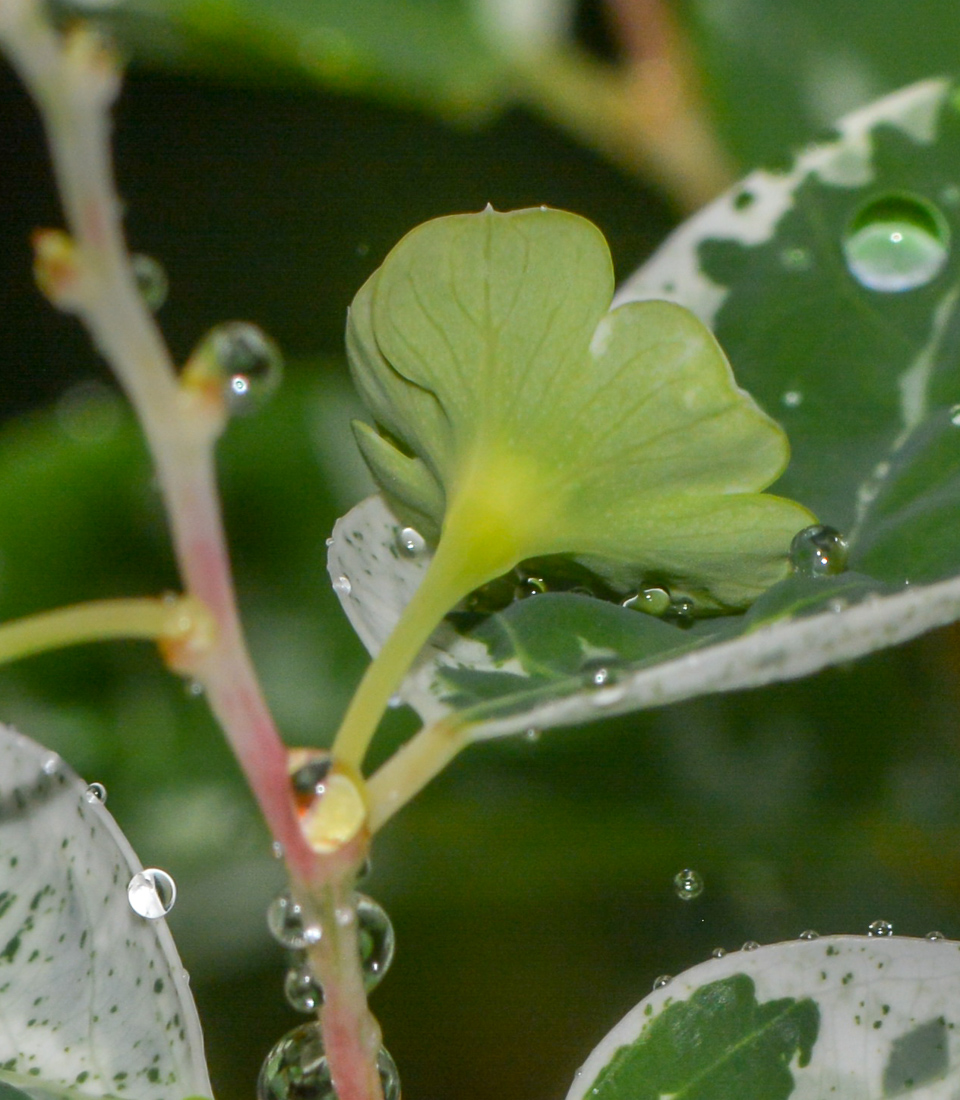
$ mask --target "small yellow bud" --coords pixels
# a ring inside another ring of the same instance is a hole
[[[327,751],[311,749],[290,750],[288,761],[294,800],[302,832],[311,849],[318,854],[328,854],[336,851],[355,838],[366,825],[368,810],[365,782],[357,771],[336,760]]]
[[[65,231],[50,229],[38,229],[31,235],[34,254],[33,270],[36,283],[43,294],[54,306],[68,312],[76,311],[81,303],[80,289],[82,274],[78,247]]]
[[[168,612],[163,631],[158,640],[158,647],[165,662],[170,669],[183,675],[196,674],[200,663],[213,646],[216,635],[216,624],[211,614],[202,602],[191,596],[169,596],[166,601]]]

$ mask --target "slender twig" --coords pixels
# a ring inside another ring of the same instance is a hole
[[[42,235],[38,241],[38,281],[56,304],[79,315],[132,402],[149,444],[170,523],[175,553],[186,591],[206,607],[216,627],[210,645],[197,653],[189,674],[204,686],[211,706],[237,756],[275,839],[280,843],[299,894],[315,898],[343,877],[342,861],[318,856],[306,842],[292,804],[285,749],[268,711],[243,638],[237,610],[216,485],[213,450],[225,413],[179,383],[169,352],[137,288],[122,231],[120,203],[113,187],[109,110],[119,88],[119,66],[98,37],[81,24],[62,37],[46,22],[38,0],[0,0],[0,40],[40,108],[71,237]],[[336,1038],[328,1047],[331,1072],[340,1100],[383,1100],[375,1065],[376,1052],[363,1037],[377,1028],[367,1009],[355,948],[342,936],[328,935],[337,957],[319,978],[329,984],[323,1029]]]

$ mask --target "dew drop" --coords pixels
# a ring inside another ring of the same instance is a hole
[[[292,950],[302,950],[310,944],[318,942],[321,937],[321,928],[316,925],[307,925],[302,907],[293,899],[288,890],[276,897],[270,905],[267,912],[267,924],[272,935],[280,944]]]
[[[388,698],[387,706],[391,709],[396,709],[404,705],[403,697],[399,693],[395,693]]]
[[[547,592],[548,587],[544,579],[536,576],[525,576],[514,589],[514,599],[521,600]]]
[[[705,883],[702,877],[697,871],[687,868],[678,872],[673,879],[674,891],[681,900],[690,901],[700,896],[703,892]]]
[[[97,782],[92,782],[86,789],[83,796],[86,802],[91,804],[98,803],[102,804],[106,802],[107,798],[107,791],[105,786],[101,783]]]
[[[802,272],[810,270],[812,266],[812,257],[810,251],[803,247],[795,246],[782,249],[780,253],[780,261],[786,270],[792,272]]]
[[[309,966],[305,960],[288,969],[284,981],[284,995],[289,1004],[298,1012],[307,1013],[313,1013],[323,1001],[323,995],[322,988],[313,976]]]
[[[834,528],[823,525],[812,525],[803,529],[794,536],[790,548],[790,562],[795,572],[803,576],[814,577],[836,575],[845,571],[847,560],[847,544],[842,534]]]
[[[718,959],[725,957],[727,953],[726,949],[722,947],[718,947],[713,949],[711,953],[711,957]]]
[[[591,681],[594,685],[599,687],[607,684],[609,680],[609,670],[605,667],[599,667],[591,672],[590,677]]]
[[[325,545],[327,548],[331,547],[334,543],[334,539],[331,535],[325,539]]]
[[[155,868],[148,868],[134,875],[130,880],[127,887],[128,902],[135,913],[146,919],[153,920],[166,916],[172,909],[176,900],[176,886],[172,877],[165,871]]]
[[[539,729],[531,727],[524,732],[524,737],[526,741],[533,743],[538,742],[541,738],[542,735]]]
[[[294,799],[299,807],[306,808],[317,798],[326,794],[326,782],[333,766],[333,760],[328,752],[319,750],[304,763],[293,771],[290,778]]]
[[[145,254],[133,254],[130,259],[131,268],[137,288],[144,302],[152,312],[157,312],[166,301],[169,288],[168,278],[162,264],[154,258]]]
[[[274,859],[280,860],[284,858],[285,853],[283,844],[279,841],[274,840],[271,845],[271,853]]]
[[[197,679],[191,679],[186,684],[185,689],[188,696],[195,698],[202,696],[204,692],[204,687],[202,682]]]
[[[48,753],[43,759],[41,763],[41,769],[44,774],[48,776],[56,775],[59,770],[61,763],[61,759],[59,755],[55,753]]]
[[[267,1056],[260,1071],[257,1086],[257,1100],[336,1100],[336,1093],[334,1089],[318,1022],[309,1022],[291,1031],[276,1044]],[[386,1049],[381,1047],[377,1056],[377,1064],[384,1100],[400,1100],[400,1082],[396,1065]]]
[[[794,390],[788,390],[783,393],[781,397],[781,402],[785,408],[797,408],[803,403],[803,395],[800,391]]]
[[[914,195],[893,193],[871,201],[856,214],[843,241],[843,250],[848,269],[860,284],[870,290],[889,293],[908,291],[928,284],[940,273],[947,261],[949,246],[949,229],[940,211],[930,203]]]
[[[279,385],[282,373],[282,359],[276,345],[254,324],[236,321],[219,324],[208,333],[192,356],[187,368],[189,372],[220,380],[230,413],[252,412],[262,406]]]
[[[349,596],[352,591],[352,585],[348,577],[344,575],[339,575],[333,582],[332,588],[340,595]]]
[[[809,941],[815,940],[819,938],[819,933],[812,929],[808,929],[801,932],[798,937],[800,940]]]
[[[686,597],[680,597],[672,599],[667,614],[678,626],[687,627],[692,626],[694,622],[695,608],[694,602],[690,599]]]
[[[664,974],[657,977],[652,984],[652,989],[655,991],[668,985],[672,980],[672,975]]]
[[[397,533],[397,544],[400,551],[404,556],[411,558],[418,558],[426,550],[426,542],[422,535],[412,527],[404,527]]]
[[[924,938],[930,942],[939,942],[945,940],[945,937],[943,933],[939,931],[931,931],[926,934]]]
[[[890,937],[893,933],[893,926],[891,922],[884,920],[877,920],[868,925],[868,935],[872,937]]]
[[[663,615],[671,606],[671,598],[668,592],[663,588],[654,586],[642,589],[637,593],[628,597],[622,601],[622,607],[644,612],[658,617]]]
[[[358,938],[365,989],[369,991],[379,984],[389,968],[393,959],[395,947],[395,936],[393,927],[389,917],[383,908],[375,901],[365,895],[357,895],[356,914]]]
[[[341,906],[336,909],[334,915],[337,924],[341,927],[348,927],[353,924],[356,918],[356,911],[350,906]]]
[[[760,945],[757,941],[750,940],[745,942],[742,946],[742,950],[747,952],[752,951],[759,949]]]

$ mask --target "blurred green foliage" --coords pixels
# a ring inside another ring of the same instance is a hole
[[[803,928],[857,932],[882,916],[900,932],[960,934],[960,755],[957,730],[960,638],[947,631],[814,680],[674,706],[659,712],[473,748],[383,832],[366,889],[384,903],[398,929],[398,959],[372,1001],[411,1098],[561,1095],[582,1057],[656,977],[705,958],[712,947],[794,936]],[[345,428],[352,407],[337,354],[346,303],[404,230],[440,212],[544,203],[574,209],[601,225],[625,277],[671,225],[663,199],[513,110],[477,133],[450,130],[393,102],[378,107],[336,94],[212,83],[135,71],[117,113],[117,161],[132,243],[164,260],[173,285],[162,323],[181,359],[209,324],[235,315],[260,322],[292,352],[327,356],[302,363],[264,414],[232,424],[222,446],[224,496],[243,612],[271,704],[291,744],[327,741],[365,660],[327,587],[323,541],[335,518],[367,491]],[[267,937],[262,914],[281,877],[239,774],[204,706],[144,646],[116,644],[49,655],[0,670],[0,717],[57,749],[86,777],[107,784],[111,807],[144,860],[170,869],[181,887],[173,924],[205,1023],[214,1084],[221,1100],[249,1095],[263,1054],[296,1020],[282,999],[283,956]],[[146,455],[124,413],[79,439],[68,434],[62,408],[9,423],[0,439],[0,614],[5,618],[93,596],[159,592],[177,584]],[[954,48],[941,2],[832,6],[755,0],[726,8],[760,13],[775,28],[788,12],[824,13],[810,49],[794,50],[789,32],[766,37],[767,69],[748,51],[761,48],[757,20],[716,47],[701,38],[704,75],[734,149],[746,160],[778,154],[827,119],[800,104],[810,56],[830,63],[883,36],[884,82],[944,69]],[[27,236],[32,226],[58,220],[36,126],[9,74],[4,73],[1,128],[8,151],[0,257],[5,295],[0,322],[10,397],[21,407],[102,370],[69,319],[55,317],[30,290]],[[423,47],[469,75],[467,33]],[[697,901],[680,901],[670,883],[681,866],[700,870],[707,888]],[[382,735],[382,753],[412,730],[412,715],[393,712]],[[261,55],[246,64],[254,84],[268,78]],[[390,47],[394,27],[382,16],[375,30]],[[771,62],[783,62],[777,84],[765,77]],[[395,54],[415,58],[398,37]]]

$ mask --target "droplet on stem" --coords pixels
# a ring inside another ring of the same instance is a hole
[[[165,871],[155,868],[147,868],[133,876],[127,886],[127,897],[132,910],[145,919],[153,920],[165,917],[172,909],[176,900],[176,886],[172,877]]]
[[[321,936],[321,930],[318,925],[308,924],[302,907],[293,898],[289,891],[284,891],[275,898],[267,910],[267,922],[270,932],[281,945],[292,950],[301,950],[314,943],[318,942]]]
[[[257,1083],[257,1100],[337,1100],[319,1026],[316,1022],[309,1022],[291,1031],[274,1046],[263,1063]],[[381,1047],[377,1056],[377,1067],[385,1100],[400,1100],[400,1081],[396,1065],[386,1049]]]
[[[191,356],[183,372],[183,382],[186,387],[202,390],[213,387],[218,389],[229,413],[248,413],[260,408],[280,384],[282,373],[282,358],[275,344],[255,325],[245,322],[234,321],[219,324],[208,332]]]
[[[391,965],[395,949],[395,933],[388,914],[377,902],[365,895],[359,894],[357,898],[356,907],[357,933],[365,988],[369,991],[378,985]]]
[[[296,1011],[304,1013],[313,1013],[323,1001],[323,994],[321,985],[316,981],[306,960],[302,960],[287,970],[284,982],[284,994],[287,1001]]]
[[[164,304],[168,295],[169,285],[166,273],[159,261],[147,254],[133,254],[130,259],[131,269],[139,292],[148,308],[153,312],[157,312]]]

